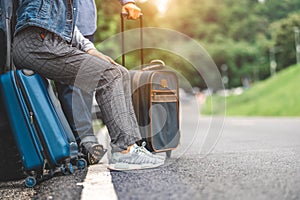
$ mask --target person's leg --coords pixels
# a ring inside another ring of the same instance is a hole
[[[129,87],[129,78],[128,71],[121,66],[116,66],[106,61],[81,51],[72,47],[56,35],[39,28],[30,27],[17,34],[14,40],[14,50],[13,54],[15,64],[20,68],[27,68],[35,71],[43,76],[52,80],[66,84],[75,86],[88,93],[92,92],[96,89],[97,101],[104,116],[103,120],[110,132],[111,137],[114,150],[122,150],[126,149],[128,145],[132,145],[136,141],[141,139],[136,121],[131,120],[134,116],[134,114],[131,103]],[[46,37],[39,36],[42,32]],[[126,76],[123,81],[124,74]],[[125,108],[130,105],[132,107]]]
[[[157,158],[148,156],[141,151],[139,147],[136,147],[135,142],[141,139],[137,123],[132,106],[129,86],[130,84],[128,71],[121,66],[116,66],[106,61],[85,53],[77,49],[72,47],[60,38],[51,33],[38,28],[28,28],[17,34],[14,41],[13,55],[16,66],[33,70],[45,77],[53,80],[63,82],[67,84],[73,85],[87,92],[93,92],[96,88],[96,98],[101,110],[105,113],[103,119],[108,127],[109,133],[112,139],[111,143],[118,161],[131,162],[141,164],[157,164],[161,165],[163,162]],[[44,32],[45,37],[40,37],[40,32]],[[119,153],[124,150],[129,152]]]
[[[87,93],[73,86],[69,85],[59,82],[55,82],[55,85],[61,105],[67,119],[79,146],[80,154],[87,160],[88,164],[95,164],[99,162],[104,155],[106,151],[103,147],[103,145],[100,145],[94,133],[92,122],[92,107],[93,97],[92,93]]]
[[[94,135],[92,124],[92,120],[91,109],[93,98],[92,94],[86,93],[77,88],[76,87],[59,82],[55,82],[55,87],[57,91],[59,100],[60,100],[63,110],[70,125],[79,145],[84,138],[89,141],[94,142],[98,142]]]
[[[70,125],[77,142],[80,148],[81,153],[83,153],[89,164],[94,164],[98,163],[106,151],[99,143],[94,133],[92,121],[92,113],[93,93],[87,93],[73,86],[65,84],[61,82],[55,82],[55,85],[62,108]],[[88,152],[94,152],[100,148],[100,152],[98,152],[99,157],[92,160],[87,159],[92,157]],[[86,36],[84,36],[88,39],[93,42],[94,40],[94,34]]]
[[[96,91],[96,99],[99,106],[102,112],[102,121],[106,124],[111,136],[111,141],[112,151],[114,152],[123,150],[127,148],[128,144],[133,144],[142,138],[139,135],[139,128],[137,123],[136,118],[132,104],[131,98],[130,79],[128,70],[121,66],[117,66],[113,68],[117,69],[104,74],[104,79],[111,79],[114,77],[119,76],[122,78],[117,78],[109,84],[110,89],[99,87]]]
[[[112,155],[109,168],[115,170],[131,170],[157,167],[165,163],[163,157],[151,154],[144,146],[140,147],[135,144],[135,142],[141,140],[141,138],[138,125],[132,104],[129,71],[121,65],[117,66],[114,66],[114,70],[108,71],[103,75],[104,80],[111,80],[109,85],[103,88],[103,83],[101,80],[96,90],[96,99],[103,114],[102,119],[107,126],[111,137]]]

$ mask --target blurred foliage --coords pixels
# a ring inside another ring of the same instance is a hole
[[[294,34],[294,26],[300,27],[300,16],[298,13],[300,9],[300,0],[267,0],[263,3],[253,0],[183,0],[169,0],[169,4],[166,12],[162,14],[158,10],[156,6],[159,0],[137,1],[137,3],[144,13],[144,26],[159,27],[167,28],[178,31],[194,39],[206,49],[220,70],[220,74],[228,76],[229,80],[227,85],[229,88],[239,86],[242,84],[241,80],[246,77],[252,82],[264,79],[270,76],[270,64],[269,56],[270,48],[275,47],[279,49],[275,54],[278,65],[277,71],[285,68],[292,64],[296,63]],[[120,32],[120,19],[119,14],[121,10],[121,6],[117,0],[112,1],[96,0],[98,11],[98,28],[96,36],[96,43],[101,44],[102,41],[115,34]],[[187,80],[194,86],[202,88],[206,88],[205,83],[199,75],[195,76],[196,73],[191,64],[183,60],[180,56],[159,50],[146,50],[145,57],[146,62],[152,59],[161,59],[184,75]],[[139,62],[139,54],[132,52],[127,61],[129,66],[137,66]],[[126,22],[128,29],[137,27],[139,23]],[[227,71],[221,70],[222,65],[229,66]],[[121,48],[121,45],[113,48]]]
[[[276,48],[278,68],[281,69],[291,65],[295,63],[296,61],[296,51],[294,50],[296,46],[295,41],[295,27],[299,32],[300,30],[300,14],[294,14],[296,13],[289,15],[288,17],[273,23],[270,29],[272,30],[274,41],[274,45]]]
[[[230,95],[226,97],[226,115],[229,116],[300,116],[300,92],[290,92],[293,91],[297,91],[299,86],[300,72],[300,65],[294,65],[286,69],[280,71],[277,75],[273,77],[255,84],[254,84],[252,88],[244,91],[241,95]],[[210,114],[223,115],[224,113],[224,107],[222,107],[225,101],[224,96],[218,95],[211,95],[206,101],[206,105],[202,111],[202,114]]]

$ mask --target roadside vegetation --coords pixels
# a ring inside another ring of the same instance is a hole
[[[279,0],[206,0],[135,0],[141,8],[144,14],[144,27],[157,27],[166,28],[177,31],[186,35],[193,39],[203,46],[212,58],[219,70],[222,76],[227,78],[225,84],[226,88],[235,88],[243,85],[243,79],[251,82],[255,82],[263,80],[269,77],[273,73],[270,69],[270,63],[274,63],[275,71],[279,71],[296,63],[295,34],[299,33],[300,25],[300,0],[289,0],[287,1]],[[103,41],[120,32],[120,6],[119,1],[112,1],[100,0],[96,2],[98,9],[98,26],[95,43],[99,49],[106,50],[101,43]],[[146,63],[153,59],[163,59],[168,66],[172,67],[179,73],[186,78],[193,87],[197,87],[202,90],[206,89],[207,85],[199,74],[189,62],[183,62],[184,58],[177,57],[171,53],[166,52],[155,49],[147,49],[144,54]],[[130,54],[127,58],[127,65],[130,69],[139,65],[139,51]],[[138,21],[126,20],[126,29],[134,28],[138,27]],[[120,52],[120,46],[114,45],[107,50],[109,55],[118,51]],[[139,38],[126,38],[135,40],[138,42]],[[190,51],[183,47],[182,51]]]
[[[211,0],[136,0],[137,4],[141,7],[144,15],[144,27],[156,27],[165,28],[177,31],[197,41],[209,54],[219,70],[223,82],[226,89],[231,90],[235,88],[251,86],[242,95],[226,97],[227,105],[227,115],[234,116],[244,115],[251,116],[255,115],[266,116],[300,116],[300,94],[299,90],[300,70],[295,65],[297,61],[296,46],[300,47],[300,0],[294,0]],[[113,35],[120,33],[120,5],[118,1],[110,1],[100,0],[96,2],[98,9],[98,26],[95,43],[98,48],[110,54],[119,51],[121,47],[116,45],[106,47],[101,42]],[[178,55],[155,49],[145,49],[144,54],[146,63],[153,59],[161,59],[187,80],[192,87],[196,87],[203,91],[212,89],[217,90],[206,85],[204,78],[194,68],[191,64]],[[225,104],[220,104],[224,98],[215,94],[212,98],[207,98],[206,105],[212,100],[213,110],[209,104],[203,112],[209,114],[221,114]],[[139,51],[127,53],[126,66],[130,69],[140,65]],[[136,21],[126,20],[126,29],[137,28],[139,23]],[[182,47],[182,51],[192,51],[194,50]],[[131,38],[138,42],[139,38]],[[300,51],[297,58],[300,59]],[[120,58],[116,61],[120,62]]]
[[[241,95],[230,95],[226,97],[216,94],[208,98],[207,98],[205,106],[201,114],[221,114],[225,112],[221,108],[220,104],[224,104],[224,100],[226,100],[226,115],[229,116],[300,116],[300,93],[299,89],[300,71],[300,65],[294,65],[290,67],[281,71],[274,76],[266,80],[257,83],[252,86],[244,91]]]

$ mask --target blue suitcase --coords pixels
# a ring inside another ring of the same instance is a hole
[[[59,171],[65,174],[73,173],[73,164],[76,164],[77,168],[81,169],[86,166],[86,160],[78,158],[78,147],[73,134],[58,101],[53,93],[51,86],[44,78],[27,70],[11,70],[0,76],[0,94],[2,107],[4,111],[1,113],[6,113],[4,117],[8,119],[9,124],[9,128],[5,129],[10,131],[14,137],[22,162],[23,169],[28,177],[24,180],[27,187],[33,187],[37,182],[50,177],[55,173]],[[1,44],[6,44],[3,48],[4,52],[0,52],[3,59],[0,59],[1,69],[1,73],[13,68],[11,56],[11,45],[14,26],[15,11],[17,6],[17,1],[4,0],[0,2],[1,19],[0,23],[1,35],[0,33]]]
[[[78,147],[72,132],[65,118],[59,105],[51,92],[52,90],[50,84],[44,79],[37,74],[26,75],[22,69],[16,71],[10,71],[0,76],[0,90],[2,99],[3,105],[6,110],[13,134],[16,140],[17,146],[21,155],[23,164],[24,170],[28,176],[25,180],[26,187],[33,187],[36,182],[52,175],[59,170],[65,174],[73,173],[72,161],[81,169],[85,167],[86,163],[84,159],[78,159]]]

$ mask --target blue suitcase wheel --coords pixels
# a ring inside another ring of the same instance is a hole
[[[68,170],[65,165],[62,165],[61,168],[61,172],[65,175],[69,174],[68,173]]]
[[[29,188],[31,188],[35,186],[36,184],[36,178],[32,176],[28,176],[25,180],[25,186]]]
[[[73,174],[74,172],[73,165],[70,163],[66,164],[61,166],[61,171],[64,175]]]
[[[74,173],[74,169],[72,164],[70,162],[68,165],[68,170],[70,174],[73,174]]]
[[[79,170],[83,170],[82,169],[86,168],[87,164],[86,160],[82,158],[80,159],[79,159],[76,161],[76,165]]]

